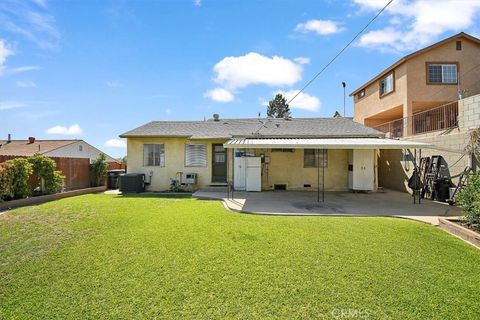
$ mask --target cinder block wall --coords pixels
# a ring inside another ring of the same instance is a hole
[[[434,132],[402,138],[405,140],[410,140],[434,144],[436,149],[422,149],[422,157],[436,155],[441,155],[448,164],[453,183],[458,183],[458,177],[454,177],[460,174],[468,164],[468,155],[463,156],[465,147],[469,141],[469,131],[480,127],[480,95],[476,95],[460,100],[459,104],[458,128]],[[408,179],[412,175],[413,168],[413,156],[414,150],[381,150],[379,160],[379,186],[386,188],[409,192],[412,191],[407,187]]]

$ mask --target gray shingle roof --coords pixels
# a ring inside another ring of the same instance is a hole
[[[193,139],[203,139],[241,137],[364,137],[366,136],[383,137],[383,133],[356,122],[351,118],[343,118],[295,118],[286,120],[273,118],[263,119],[221,119],[217,121],[210,120],[206,121],[153,121],[137,128],[121,134],[120,137],[128,138],[135,137],[187,137]]]

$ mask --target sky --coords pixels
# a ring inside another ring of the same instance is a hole
[[[0,0],[0,140],[11,134],[13,139],[25,139],[31,135],[39,139],[83,139],[114,157],[126,155],[125,141],[117,137],[122,133],[153,120],[202,120],[217,112],[221,118],[248,118],[266,115],[266,103],[278,92],[290,99],[345,46],[388,1],[384,0],[304,1],[293,0],[251,1],[244,0],[96,1]],[[480,0],[394,0],[384,13],[328,68],[290,104],[293,117],[332,117],[337,110],[343,113],[343,94],[342,81],[346,82],[346,116],[353,116],[353,102],[350,93],[404,55],[462,31],[480,36]]]

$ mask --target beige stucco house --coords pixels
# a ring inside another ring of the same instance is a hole
[[[478,81],[480,72],[480,40],[474,37],[462,32],[406,56],[397,61],[350,94],[354,99],[354,120],[363,124],[391,134],[396,137],[404,136],[443,129],[456,124],[456,106],[454,105],[433,111],[429,114],[421,113],[460,99],[458,95],[474,95],[480,93],[480,82]]]
[[[187,188],[193,190],[208,186],[223,186],[230,182],[235,189],[250,191],[277,190],[318,190],[343,191],[348,189],[374,191],[377,187],[377,175],[376,156],[379,149],[422,148],[424,144],[413,142],[402,142],[384,138],[384,134],[347,118],[234,119],[220,119],[216,114],[213,119],[205,121],[153,121],[123,134],[119,136],[127,139],[128,173],[144,173],[148,191],[161,191],[169,189],[172,180],[176,180]]]

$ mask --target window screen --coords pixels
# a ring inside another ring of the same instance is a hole
[[[144,144],[144,166],[161,166],[161,167],[165,166],[165,157],[164,144]]]
[[[328,167],[328,150],[320,149],[304,149],[304,168],[316,168],[318,163],[321,167]]]
[[[207,165],[207,145],[205,144],[186,144],[185,147],[185,166],[190,167],[206,167]]]
[[[454,84],[457,83],[457,64],[428,64],[428,83],[450,83]]]
[[[392,73],[380,80],[380,95],[383,95],[393,91],[394,87],[393,80],[393,73]]]

